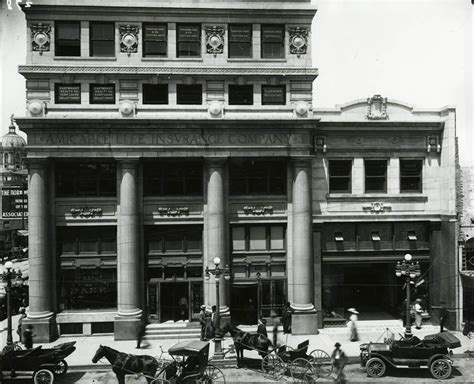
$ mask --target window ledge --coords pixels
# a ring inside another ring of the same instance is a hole
[[[53,60],[58,61],[117,61],[117,57],[91,57],[71,56],[55,56]]]
[[[327,193],[326,197],[328,201],[372,201],[377,200],[382,202],[387,201],[393,202],[394,201],[413,201],[424,202],[428,201],[428,196],[420,194],[406,194],[408,193],[400,194],[357,194],[335,193]]]

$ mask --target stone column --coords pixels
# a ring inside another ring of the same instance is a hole
[[[293,242],[293,298],[292,307],[294,311],[292,318],[292,334],[313,334],[317,333],[317,320],[316,311],[313,304],[314,296],[314,279],[313,274],[314,270],[312,250],[312,228],[311,161],[310,159],[294,159],[293,164]]]
[[[227,164],[226,159],[209,159],[207,162],[207,212],[205,226],[207,255],[205,255],[205,265],[211,269],[216,268],[212,260],[216,257],[220,258],[220,267],[224,267],[229,264],[227,228],[228,224],[226,220],[226,170]],[[228,304],[230,297],[229,283],[221,275],[219,287],[221,324],[224,324],[230,313]],[[214,277],[211,275],[207,291],[206,305],[215,305],[216,299],[216,286]]]
[[[49,342],[57,338],[57,330],[55,316],[56,283],[54,271],[56,267],[54,249],[51,245],[51,225],[50,214],[49,165],[47,159],[29,159],[28,164],[29,178],[28,197],[28,228],[29,234],[28,241],[29,263],[29,303],[30,311],[23,325],[32,324],[34,328],[35,342]]]
[[[124,160],[119,162],[119,201],[118,224],[118,258],[117,262],[118,290],[118,311],[115,321],[114,331],[116,340],[129,340],[137,337],[143,311],[143,298],[144,294],[143,287],[143,257],[141,253],[140,234],[140,224],[139,203],[140,199],[138,182],[139,176],[139,162],[135,160]]]

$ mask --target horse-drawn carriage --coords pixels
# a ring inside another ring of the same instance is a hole
[[[105,357],[110,362],[120,384],[125,383],[125,375],[136,374],[143,375],[149,384],[183,384],[200,383],[204,384],[221,383],[225,383],[225,379],[224,375],[220,369],[208,363],[209,361],[209,342],[199,341],[188,341],[177,343],[168,349],[168,353],[172,359],[168,360],[160,359],[158,360],[151,356],[145,355],[132,355],[117,351],[107,346],[100,346],[92,360],[95,364],[100,358]]]
[[[33,372],[32,377],[35,384],[46,384],[53,383],[54,377],[64,375],[68,369],[68,365],[65,359],[68,356],[76,349],[75,341],[60,344],[50,349],[44,349],[40,346],[31,349],[11,348],[5,348],[1,354],[0,378],[3,372],[10,372],[15,375],[27,372]]]

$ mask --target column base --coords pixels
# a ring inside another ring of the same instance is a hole
[[[59,336],[58,327],[56,322],[56,318],[54,315],[46,318],[25,318],[22,323],[22,328],[21,332],[23,332],[29,324],[33,326],[33,333],[34,335],[33,340],[34,344],[39,343],[48,343],[56,340]]]
[[[291,319],[291,333],[294,335],[313,335],[319,333],[317,323],[318,320],[316,312],[304,313],[299,313],[297,312],[292,314]]]
[[[136,340],[138,335],[141,328],[142,323],[141,318],[128,318],[124,317],[116,316],[114,320],[114,340]]]

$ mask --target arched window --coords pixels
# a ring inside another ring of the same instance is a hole
[[[8,158],[8,153],[5,153],[4,156],[4,166],[8,166],[6,165],[10,162],[8,160],[9,156]]]
[[[19,169],[21,165],[21,160],[20,155],[21,154],[17,153],[15,155],[15,168],[18,169]]]

